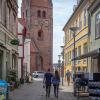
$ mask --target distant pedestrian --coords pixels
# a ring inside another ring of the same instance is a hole
[[[33,75],[29,74],[29,83],[32,83],[32,76]]]
[[[70,84],[71,72],[68,70],[67,69],[66,75],[68,86],[70,85]]]
[[[52,79],[52,83],[54,87],[54,93],[55,97],[59,98],[58,97],[59,88],[60,78],[58,71],[56,69],[55,74]]]
[[[51,80],[53,75],[52,74],[50,71],[50,69],[47,69],[49,70],[45,73],[43,81],[43,84],[45,84],[46,90],[46,97],[50,97],[51,84]]]

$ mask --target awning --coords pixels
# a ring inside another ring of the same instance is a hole
[[[72,58],[72,62],[74,60],[80,60],[86,58],[95,56],[99,54],[100,54],[100,48],[98,49],[97,49],[93,51],[87,53],[77,57],[73,59]]]

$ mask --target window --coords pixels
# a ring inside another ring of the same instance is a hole
[[[71,50],[69,53],[70,56],[69,56],[71,60]]]
[[[84,54],[88,53],[88,44],[86,42],[83,47]]]
[[[7,23],[6,16],[6,2],[4,2],[3,15],[3,24],[6,28]]]
[[[74,48],[72,51],[72,60],[74,57]]]
[[[78,25],[77,24],[77,20],[76,18],[75,24],[76,28]]]
[[[42,16],[44,18],[46,18],[46,13],[47,12],[43,11]]]
[[[41,16],[41,11],[39,10],[38,9],[37,16],[38,17],[40,18]]]
[[[98,38],[100,38],[100,11],[96,16],[96,26],[95,24],[96,30],[95,37]]]
[[[77,57],[77,48],[75,48],[75,57]]]
[[[2,16],[1,18],[2,14],[2,0],[0,0],[0,23],[2,19],[1,20]]]
[[[11,15],[10,17],[11,13],[11,8],[9,8],[9,26],[8,24],[9,28],[8,28],[10,31],[10,27],[11,23],[10,25]]]
[[[79,17],[79,29],[81,30],[82,29],[82,25],[81,14]]]
[[[86,26],[86,22],[87,12],[86,7],[84,10],[84,26]]]
[[[79,46],[78,49],[78,56],[82,55],[81,54],[81,46]]]
[[[44,31],[40,30],[38,32],[38,40],[43,40],[43,32]]]
[[[26,19],[27,17],[28,13],[27,15],[27,9],[26,12]]]

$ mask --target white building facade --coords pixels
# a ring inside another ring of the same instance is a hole
[[[17,66],[18,52],[18,46],[13,44],[11,44],[12,39],[13,40],[17,40],[16,25],[16,21],[18,9],[18,5],[17,2],[18,4],[17,0],[9,1],[11,0],[0,0],[0,79],[4,79],[7,80],[8,73],[10,69],[12,69],[17,70]]]
[[[24,35],[23,31],[24,27],[19,21],[18,23],[18,38],[19,42],[18,51],[19,56],[18,54],[18,78],[20,79],[22,76],[23,70],[23,66],[24,52],[24,38],[23,33]]]
[[[31,49],[30,51],[31,47],[31,39],[27,38],[26,37],[24,44],[24,67],[26,71],[25,70],[26,74],[30,73],[30,63],[31,65],[30,61],[31,57],[30,59],[30,53]]]

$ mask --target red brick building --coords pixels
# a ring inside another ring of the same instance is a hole
[[[26,24],[27,30],[29,34],[26,35],[31,38],[31,49],[30,47],[31,56],[30,54],[31,62],[30,60],[31,64],[30,63],[31,72],[33,72],[35,70],[47,70],[49,68],[53,69],[52,68],[52,63],[53,47],[53,21],[52,0],[22,0],[22,14],[21,12],[22,18],[24,18],[26,20]]]

